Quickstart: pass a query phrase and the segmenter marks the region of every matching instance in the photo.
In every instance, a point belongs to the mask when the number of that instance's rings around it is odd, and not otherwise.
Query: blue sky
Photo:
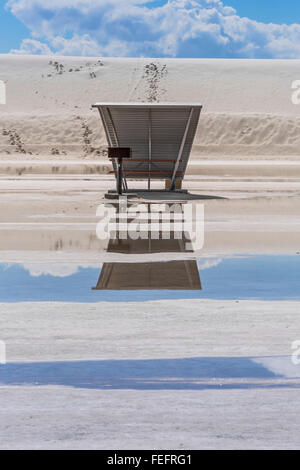
[[[30,36],[30,32],[28,28],[12,14],[4,8],[5,1],[1,1],[0,14],[0,53],[8,53],[11,49],[18,48],[20,45],[22,40]]]
[[[254,20],[266,23],[275,22],[273,23],[281,24],[285,23],[287,24],[300,23],[300,3],[296,0],[225,0],[224,4],[235,8],[240,16],[244,16]]]
[[[192,0],[155,0],[147,2],[140,0],[0,0],[0,53],[19,53],[104,56],[199,57],[250,58],[300,58],[300,3],[295,0]]]

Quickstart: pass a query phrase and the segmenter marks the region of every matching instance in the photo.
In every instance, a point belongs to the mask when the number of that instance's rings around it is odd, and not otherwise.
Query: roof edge
[[[202,108],[203,106],[200,102],[190,103],[186,103],[180,102],[182,103],[172,102],[154,102],[156,103],[150,102],[97,102],[91,105],[94,108],[107,107],[111,108],[116,107],[139,108],[156,108],[171,107],[169,108],[182,107],[188,108],[192,107],[196,108]]]

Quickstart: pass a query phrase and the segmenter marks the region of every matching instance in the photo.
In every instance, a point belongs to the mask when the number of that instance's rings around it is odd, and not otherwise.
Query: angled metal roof
[[[130,147],[132,151],[132,159],[124,162],[124,175],[128,178],[137,178],[148,179],[148,186],[150,186],[150,178],[169,179],[174,183],[175,179],[184,177],[202,107],[201,103],[96,103],[92,106],[99,110],[109,145],[114,147]]]

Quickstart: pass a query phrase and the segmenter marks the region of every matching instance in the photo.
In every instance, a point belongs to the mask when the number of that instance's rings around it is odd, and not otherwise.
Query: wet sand
[[[45,175],[1,176],[0,181],[0,195],[3,203],[0,210],[0,261],[17,259],[19,250],[25,251],[24,256],[47,259],[49,253],[56,259],[93,260],[96,252],[98,261],[107,260],[106,247],[108,242],[99,240],[96,235],[96,225],[100,218],[96,216],[97,207],[104,202],[104,193],[115,184],[112,176],[63,175],[53,176]],[[295,254],[300,251],[300,224],[299,220],[300,204],[300,176],[279,177],[280,167],[276,176],[264,177],[254,175],[246,179],[242,176],[225,176],[216,178],[188,176],[183,186],[193,194],[199,194],[205,197],[198,202],[204,205],[205,217],[205,241],[203,250],[197,256],[228,254],[275,253],[288,253]],[[210,197],[217,196],[225,199],[205,199],[206,195]],[[131,182],[136,187],[142,187],[143,183]],[[158,182],[153,185],[158,188],[163,186]]]

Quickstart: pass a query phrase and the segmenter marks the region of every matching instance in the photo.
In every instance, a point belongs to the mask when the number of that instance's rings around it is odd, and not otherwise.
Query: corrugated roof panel
[[[183,178],[187,165],[199,118],[201,110],[201,104],[151,103],[95,103],[94,107],[99,108],[110,146],[131,147],[132,151],[132,160],[124,162],[123,166],[125,176],[145,179],[149,170],[149,156],[151,152],[151,178],[171,178],[173,174],[188,122],[189,126],[177,170],[178,175]],[[148,144],[151,135],[151,145]]]

